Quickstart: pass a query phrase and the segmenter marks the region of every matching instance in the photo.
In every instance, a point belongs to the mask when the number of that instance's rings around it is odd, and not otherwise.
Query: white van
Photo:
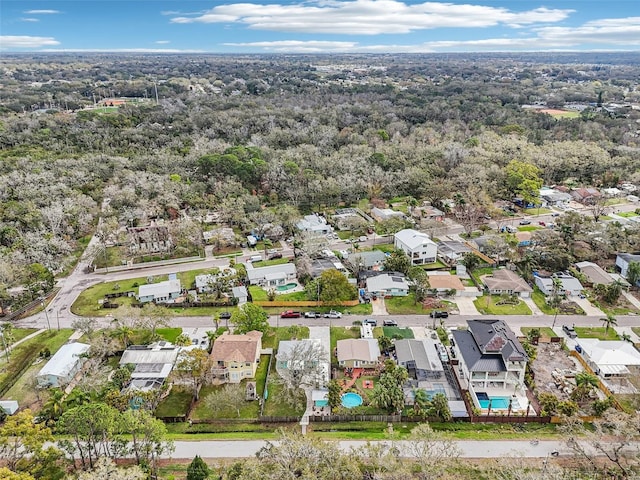
[[[249,261],[254,262],[259,262],[263,260],[261,255],[252,255],[249,260]]]

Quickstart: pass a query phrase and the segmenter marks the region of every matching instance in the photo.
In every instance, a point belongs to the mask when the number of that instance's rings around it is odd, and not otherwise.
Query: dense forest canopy
[[[639,54],[417,55],[274,56],[6,55],[0,62],[2,81],[0,98],[0,286],[29,285],[29,267],[37,263],[56,275],[66,269],[82,238],[94,231],[103,199],[109,198],[108,213],[124,222],[143,217],[169,218],[175,210],[196,216],[208,211],[219,212],[225,221],[241,224],[264,205],[290,204],[303,212],[357,202],[361,198],[408,196],[438,204],[456,194],[469,196],[480,190],[487,201],[509,199],[515,192],[508,165],[514,160],[536,167],[543,184],[614,186],[620,181],[640,183],[640,121]],[[557,118],[522,106],[560,107],[581,104],[578,118]]]

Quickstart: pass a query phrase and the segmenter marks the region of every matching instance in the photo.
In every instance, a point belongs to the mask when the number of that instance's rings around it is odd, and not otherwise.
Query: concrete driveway
[[[372,309],[372,315],[388,315],[385,304],[384,297],[380,296],[376,298],[377,299],[371,301]]]
[[[476,297],[464,297],[460,296],[455,298],[455,303],[457,304],[459,313],[461,315],[480,315],[474,303],[473,303]]]
[[[576,297],[571,297],[570,300],[579,305],[584,311],[586,315],[591,316],[600,316],[605,317],[606,315],[599,309],[595,307],[590,303],[588,299],[584,298]]]

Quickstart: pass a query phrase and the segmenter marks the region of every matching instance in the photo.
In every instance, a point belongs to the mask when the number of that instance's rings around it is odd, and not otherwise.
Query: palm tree
[[[553,322],[552,325],[552,330],[555,326],[555,325],[559,311],[559,307],[562,300],[559,294],[563,287],[562,280],[556,277],[553,277],[552,282],[552,293],[551,297],[548,301],[549,305],[555,309]]]
[[[611,313],[607,313],[606,317],[605,318],[601,318],[600,321],[604,323],[605,329],[605,333],[608,333],[610,327],[612,326],[616,326],[617,324],[617,320]]]
[[[413,392],[414,396],[414,400],[413,411],[414,415],[420,417],[425,417],[430,406],[430,400],[428,395],[424,389],[414,389]]]
[[[55,421],[61,416],[64,411],[65,404],[64,403],[65,396],[64,391],[59,388],[50,389],[50,394],[41,411],[39,417],[46,422]]]
[[[117,337],[121,339],[123,344],[124,350],[126,350],[129,344],[129,340],[130,336],[134,333],[133,329],[126,325],[121,324],[112,331],[112,336]]]

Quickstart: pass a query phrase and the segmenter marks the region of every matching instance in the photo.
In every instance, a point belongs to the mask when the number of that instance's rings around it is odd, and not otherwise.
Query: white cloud
[[[37,18],[20,18],[20,21],[25,22],[38,22],[41,21]]]
[[[52,37],[24,36],[0,36],[0,49],[17,48],[37,48],[45,46],[59,45],[61,43]]]
[[[57,14],[61,13],[61,12],[57,10],[45,9],[35,9],[33,10],[27,10],[22,13],[34,15],[41,14],[47,15],[45,14]]]
[[[168,40],[160,40],[153,42],[156,44],[160,44],[160,45],[164,44],[168,44],[171,42]]]
[[[607,19],[603,19],[595,21],[591,21],[575,28],[563,27],[547,27],[535,29],[537,36],[546,43],[551,43],[565,46],[569,45],[594,44],[624,46],[636,46],[640,45],[640,17],[625,17],[627,18]]]
[[[325,41],[308,41],[286,40],[280,41],[268,41],[240,43],[224,43],[225,46],[243,47],[255,49],[259,48],[265,51],[280,52],[305,53],[330,52],[353,52],[360,48],[357,42]]]
[[[498,25],[519,26],[563,21],[574,10],[551,9],[543,7],[523,12],[516,12],[503,8],[478,5],[429,2],[417,4],[407,4],[397,0],[369,0],[335,1],[329,0],[287,5],[273,4],[238,3],[216,6],[204,14],[195,16],[180,16],[170,19],[174,23],[235,23],[245,25],[251,29],[287,32],[364,35],[389,34],[404,34],[425,29],[451,28],[488,27]]]
[[[192,53],[205,53],[205,50],[193,50],[171,49],[136,48],[110,49],[89,48],[85,49],[72,48],[70,49],[43,49],[42,52],[55,53],[83,52],[106,53],[146,53],[169,54]]]

